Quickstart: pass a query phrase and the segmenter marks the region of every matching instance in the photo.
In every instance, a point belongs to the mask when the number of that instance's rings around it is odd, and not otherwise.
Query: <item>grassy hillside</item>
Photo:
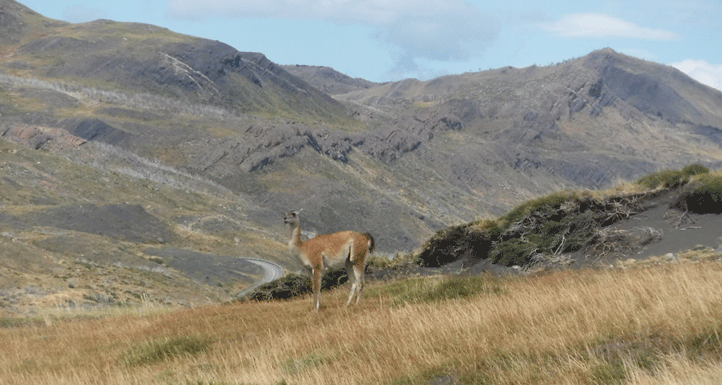
[[[275,232],[242,221],[244,215],[252,215],[257,209],[226,189],[213,183],[146,160],[135,155],[107,145],[88,143],[78,146],[74,139],[64,143],[62,134],[27,128],[28,135],[33,134],[46,151],[35,150],[0,139],[0,297],[0,315],[22,318],[46,307],[95,308],[136,305],[148,300],[173,306],[226,301],[253,283],[263,273],[254,265],[240,266],[236,257],[257,257],[286,263],[286,250]],[[49,151],[53,147],[68,145],[73,159],[63,158]],[[178,261],[190,254],[197,265],[179,266]],[[219,262],[218,255],[234,257]]]
[[[722,333],[721,249],[697,249],[678,254],[674,259],[650,258],[647,262],[592,269],[556,270],[520,275],[433,276],[370,282],[358,307],[344,308],[345,287],[323,293],[321,312],[313,314],[308,296],[285,301],[208,304],[228,297],[228,286],[212,287],[197,277],[180,274],[173,262],[159,257],[182,246],[202,251],[234,249],[233,236],[256,236],[242,243],[256,245],[255,252],[281,250],[283,245],[261,230],[217,233],[214,219],[232,223],[240,201],[213,183],[152,164],[126,154],[125,162],[136,162],[133,171],[146,170],[147,177],[139,178],[120,172],[117,155],[104,165],[86,166],[0,140],[4,163],[3,213],[0,217],[0,279],[13,284],[0,289],[0,351],[13,353],[0,355],[0,380],[7,384],[118,383],[181,384],[378,384],[457,383],[494,384],[602,384],[701,383],[722,379]],[[526,202],[502,217],[470,223],[467,228],[500,236],[533,218],[550,223],[573,202],[609,202],[609,197],[634,196],[677,189],[674,204],[691,213],[690,203],[708,202],[702,207],[719,208],[722,174],[694,165],[678,170],[664,170],[606,192],[561,192]],[[118,205],[136,216],[169,229],[166,239],[118,239],[53,221],[51,213],[76,215],[99,203]],[[518,239],[548,241],[556,234],[526,235]],[[153,182],[161,177],[176,181],[178,188]],[[31,222],[36,212],[44,212],[45,223]],[[78,146],[77,159],[95,146]],[[89,191],[79,203],[73,189]],[[717,221],[711,240],[720,244]],[[611,199],[615,210],[625,202]],[[562,245],[549,245],[551,251],[562,249]],[[192,192],[200,186],[212,192]],[[453,234],[448,228],[436,236]]]
[[[482,219],[442,229],[432,236],[416,252],[397,254],[393,260],[372,256],[368,260],[366,272],[376,277],[406,277],[418,274],[460,274],[472,275],[487,271],[511,273],[537,271],[559,268],[592,268],[659,262],[662,253],[667,260],[678,260],[678,254],[692,248],[698,253],[686,254],[686,259],[696,255],[722,252],[722,239],[719,235],[719,214],[722,210],[722,170],[712,172],[704,166],[693,164],[680,169],[667,169],[644,176],[635,181],[622,183],[609,190],[564,190],[528,200],[499,217]],[[254,300],[285,299],[309,293],[311,289],[307,276],[290,274],[259,287],[246,297]],[[324,274],[322,289],[328,290],[346,282],[346,272],[342,269]]]
[[[309,297],[290,301],[208,306],[165,313],[151,307],[128,310],[125,315],[93,320],[59,319],[47,314],[40,325],[22,325],[0,328],[0,350],[13,353],[0,355],[0,377],[6,384],[94,384],[100,382],[108,384],[408,384],[431,383],[497,384],[677,384],[715,383],[722,380],[721,307],[722,266],[717,260],[627,269],[568,271],[514,278],[424,278],[370,285],[358,307],[342,308],[346,294],[343,288],[325,295],[325,308],[312,314]]]

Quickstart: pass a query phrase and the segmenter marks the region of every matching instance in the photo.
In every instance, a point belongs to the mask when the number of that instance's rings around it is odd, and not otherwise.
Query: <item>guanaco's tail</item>
[[[363,234],[368,240],[368,251],[369,253],[372,252],[375,247],[375,241],[373,237],[370,233],[363,233]]]

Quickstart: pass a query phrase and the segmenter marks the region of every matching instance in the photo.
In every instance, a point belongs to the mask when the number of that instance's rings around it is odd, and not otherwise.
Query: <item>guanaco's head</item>
[[[300,223],[299,216],[299,212],[301,211],[292,210],[285,214],[284,219],[284,224],[288,225],[292,227],[298,226]]]

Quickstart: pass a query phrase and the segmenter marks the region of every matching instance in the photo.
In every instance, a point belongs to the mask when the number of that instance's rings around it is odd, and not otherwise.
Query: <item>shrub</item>
[[[524,217],[536,211],[551,208],[557,208],[566,202],[571,201],[579,200],[579,194],[574,191],[562,191],[554,193],[532,200],[526,202],[518,206],[502,217],[500,219],[501,223],[500,226],[503,230],[507,228]]]
[[[308,294],[312,292],[310,275],[292,274],[288,274],[280,278],[262,285],[244,297],[247,300],[282,300],[289,299]],[[325,271],[322,276],[321,290],[328,290],[344,284],[349,279],[344,268],[335,270]]]
[[[660,187],[668,188],[677,186],[687,182],[689,176],[684,174],[681,170],[675,170],[667,169],[644,176],[638,179],[636,183],[650,190]]]
[[[659,187],[669,188],[678,186],[689,182],[691,176],[694,176],[709,173],[709,169],[703,165],[697,164],[690,164],[679,170],[675,170],[669,169],[649,174],[638,179],[636,183],[648,189],[655,189]]]
[[[438,232],[429,240],[422,251],[419,255],[420,265],[428,267],[437,267],[462,259],[482,259],[486,257],[492,245],[493,240],[498,236],[494,231],[487,232],[474,229],[471,225],[462,225],[460,226],[453,226]]]
[[[171,339],[167,339],[160,341],[148,342],[137,347],[133,347],[122,356],[122,362],[128,366],[137,366],[148,365],[175,358],[181,356],[192,356],[205,351],[210,347],[211,342],[208,338],[195,336],[181,337]]]
[[[497,243],[489,254],[489,258],[496,264],[507,266],[512,266],[516,265],[520,266],[526,264],[527,260],[534,254],[540,250],[532,243],[524,241],[518,238],[513,238]]]
[[[397,264],[401,260],[406,257],[397,253],[393,259],[388,257],[384,256],[369,254],[366,260],[365,273],[370,274],[385,269],[389,268]]]
[[[692,164],[685,166],[682,170],[683,174],[687,175],[688,176],[692,176],[704,174],[708,174],[710,171],[708,168],[702,165],[698,164]]]
[[[689,192],[685,193],[683,200],[688,211],[702,214],[707,213],[722,213],[722,175],[704,174],[694,183]]]

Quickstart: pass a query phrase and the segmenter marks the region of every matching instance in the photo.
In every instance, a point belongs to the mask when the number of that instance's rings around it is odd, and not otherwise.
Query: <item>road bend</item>
[[[242,258],[245,260],[259,266],[264,270],[264,274],[262,278],[251,287],[239,293],[236,297],[240,298],[244,296],[254,290],[258,287],[264,284],[277,279],[283,275],[283,269],[280,265],[266,260],[254,258]]]

